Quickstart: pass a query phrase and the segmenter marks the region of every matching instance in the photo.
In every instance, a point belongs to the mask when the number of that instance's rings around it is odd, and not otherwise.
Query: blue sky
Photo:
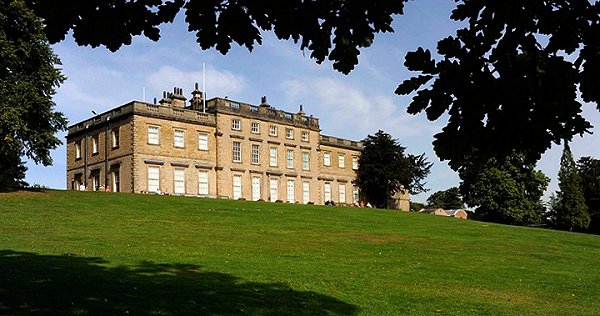
[[[377,34],[373,46],[361,50],[358,67],[347,76],[334,70],[329,62],[318,65],[309,57],[310,51],[302,51],[291,41],[279,41],[270,33],[263,33],[263,44],[249,53],[245,48],[234,46],[225,57],[215,50],[201,50],[195,41],[195,34],[188,33],[181,11],[175,22],[161,27],[161,40],[153,42],[141,37],[135,38],[132,44],[112,53],[104,48],[78,47],[71,38],[52,46],[63,62],[62,71],[68,78],[58,90],[54,99],[57,105],[56,110],[63,112],[72,124],[90,117],[92,109],[99,113],[134,100],[142,100],[145,89],[146,101],[151,102],[154,97],[160,98],[163,90],[172,91],[173,86],[182,87],[188,96],[195,82],[202,83],[202,63],[206,64],[206,91],[209,98],[218,96],[255,104],[260,103],[260,97],[266,95],[270,104],[284,110],[296,112],[302,103],[307,114],[319,117],[323,134],[358,140],[381,129],[395,137],[412,154],[424,153],[434,165],[427,181],[430,191],[413,197],[414,201],[424,201],[431,193],[458,185],[459,177],[434,155],[432,144],[433,136],[446,124],[445,118],[431,123],[424,115],[411,116],[405,112],[411,98],[394,95],[394,91],[398,84],[412,75],[403,67],[404,55],[420,46],[434,50],[437,40],[452,34],[459,25],[448,18],[455,1],[421,0],[407,3],[406,15],[396,17],[394,23],[395,33]],[[50,167],[39,166],[29,162],[26,180],[31,184],[42,184],[52,188],[66,189],[66,176],[65,149],[64,145],[51,152],[55,163]],[[590,156],[600,157],[600,128],[594,127],[594,134],[576,138],[571,145],[575,157]],[[557,175],[562,147],[555,146],[541,158],[538,166],[552,181],[545,196],[557,190]],[[600,126],[600,114],[592,104],[584,106],[585,116],[596,126]],[[67,132],[61,132],[57,136],[63,140]]]

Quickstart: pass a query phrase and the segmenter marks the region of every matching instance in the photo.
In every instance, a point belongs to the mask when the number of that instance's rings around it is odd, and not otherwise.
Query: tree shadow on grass
[[[245,282],[234,276],[222,273],[202,271],[198,265],[169,265],[144,262],[134,267],[105,267],[106,261],[100,258],[79,257],[67,255],[58,256],[1,250],[0,255],[0,315],[44,314],[61,315],[69,314],[92,315],[169,315],[173,314],[212,315],[248,314],[253,315],[349,315],[358,313],[357,307],[326,295],[305,291],[295,291],[284,283],[267,283]]]

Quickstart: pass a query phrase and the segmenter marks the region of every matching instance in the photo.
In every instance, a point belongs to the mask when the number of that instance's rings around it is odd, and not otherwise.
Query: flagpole
[[[206,111],[206,79],[205,68],[205,64],[203,61],[203,94],[204,92],[203,101],[203,113],[207,112]]]

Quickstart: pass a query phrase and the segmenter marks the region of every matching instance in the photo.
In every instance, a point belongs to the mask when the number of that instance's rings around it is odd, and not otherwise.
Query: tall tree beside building
[[[455,209],[460,209],[464,208],[464,204],[460,195],[459,187],[453,187],[446,190],[434,192],[427,200],[427,206],[430,208]]]
[[[360,189],[362,195],[366,201],[379,208],[387,208],[389,199],[396,193],[405,188],[414,195],[424,191],[425,179],[429,173],[432,164],[427,161],[423,154],[416,156],[405,154],[405,147],[401,146],[397,140],[392,138],[390,135],[380,130],[374,135],[369,135],[363,141],[364,147],[359,160],[359,166],[357,172],[357,183]]]
[[[590,222],[590,217],[588,213],[580,177],[577,168],[576,164],[567,142],[565,145],[561,159],[560,167],[558,176],[559,184],[559,190],[556,194],[556,201],[552,213],[553,224],[555,228],[563,230],[582,230],[587,228]]]
[[[64,79],[60,72],[56,67],[60,62],[57,56],[53,54],[43,31],[43,25],[39,18],[21,0],[0,0],[0,143],[0,190],[5,190],[24,185],[25,168],[22,159],[23,155],[42,165],[52,164],[50,150],[56,148],[61,142],[54,134],[66,128],[66,120],[62,113],[54,111],[55,104],[52,100],[55,90]]]
[[[465,203],[472,207],[476,207],[475,212],[476,217],[482,220],[515,225],[528,225],[541,223],[544,211],[541,198],[550,180],[540,171],[535,171],[535,164],[527,164],[523,155],[514,153],[509,157],[501,161],[494,158],[489,159],[486,163],[473,162],[472,166],[464,169],[460,175],[462,180],[460,188]]]
[[[578,160],[577,165],[578,172],[580,176],[584,194],[585,202],[588,208],[588,212],[590,216],[590,224],[588,230],[590,233],[600,234],[600,160],[590,157],[583,157]]]

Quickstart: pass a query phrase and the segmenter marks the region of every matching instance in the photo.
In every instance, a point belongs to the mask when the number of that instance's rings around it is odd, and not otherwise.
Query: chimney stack
[[[191,108],[198,111],[202,111],[203,101],[203,92],[200,91],[198,87],[198,83],[195,83],[195,88],[192,92],[192,97],[190,101],[191,107]]]
[[[159,102],[160,105],[163,106],[170,106],[172,102],[171,97],[170,99],[170,94],[169,94],[165,91],[163,91],[163,97]]]
[[[182,88],[174,87],[173,91],[172,100],[172,105],[173,107],[184,108],[186,99],[183,95],[183,90]]]

